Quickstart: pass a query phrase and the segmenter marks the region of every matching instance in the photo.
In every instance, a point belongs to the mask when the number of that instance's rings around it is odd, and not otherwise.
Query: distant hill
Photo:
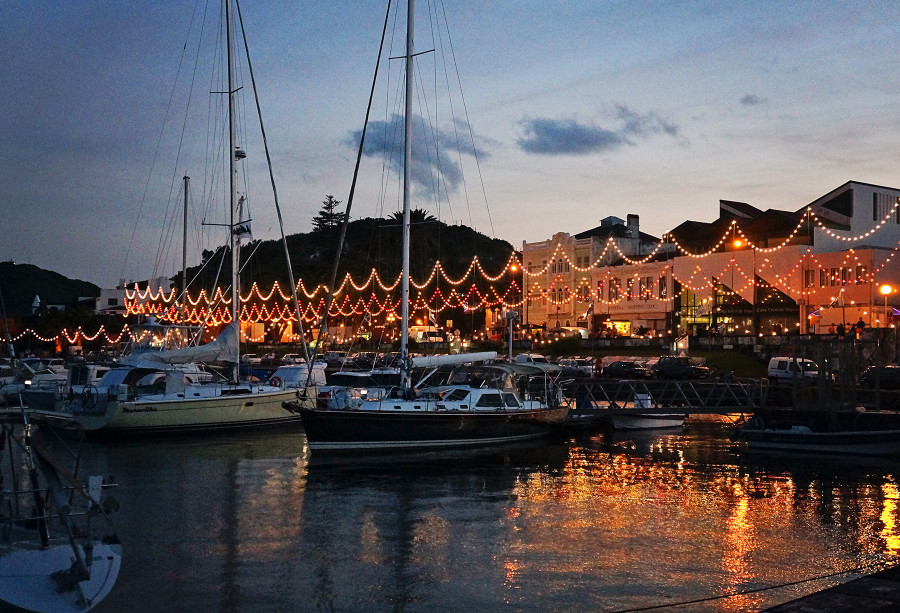
[[[438,260],[451,278],[465,274],[476,254],[484,268],[491,274],[496,274],[504,268],[514,250],[511,244],[503,240],[490,238],[464,225],[448,225],[435,219],[414,215],[411,233],[411,277],[418,281],[427,277]],[[365,281],[374,267],[385,283],[391,283],[401,272],[401,235],[399,222],[391,219],[363,218],[349,224],[339,269],[338,284],[348,271],[357,282]],[[339,233],[337,228],[288,235],[287,242],[295,279],[302,280],[309,290],[319,284],[327,284],[332,270]],[[250,253],[253,257],[243,266],[245,282],[255,282],[267,290],[275,280],[288,288],[283,246],[279,240],[253,241],[242,248],[242,258],[246,261]],[[189,279],[195,279],[195,287],[212,287],[222,254],[221,249],[217,252],[207,251],[203,253],[205,266],[189,268]],[[228,278],[230,267],[230,260],[226,258],[219,278]]]
[[[32,304],[35,296],[39,296],[43,304],[48,305],[62,304],[68,306],[76,303],[82,297],[99,297],[100,289],[97,285],[84,281],[70,279],[58,273],[27,264],[18,264],[8,261],[0,263],[0,288],[7,315],[11,317],[21,317],[31,315]]]
[[[414,280],[421,280],[430,273],[436,261],[440,261],[446,273],[453,278],[465,273],[476,255],[489,274],[495,274],[503,269],[513,251],[512,245],[505,241],[488,237],[464,225],[449,225],[422,214],[414,216],[411,240],[411,273]],[[0,261],[0,288],[9,318],[31,315],[32,303],[36,294],[44,305],[74,305],[80,298],[100,296],[100,288],[93,283],[67,278],[60,274],[31,265]],[[400,225],[396,220],[364,218],[349,223],[338,283],[348,271],[358,282],[367,279],[371,268],[377,269],[383,281],[390,282],[400,274],[401,244]],[[287,240],[295,279],[303,281],[308,289],[328,282],[332,268],[339,231],[334,228],[287,236]],[[288,287],[283,248],[279,240],[253,241],[242,249],[244,259],[253,254],[244,272],[246,281],[257,283],[266,290],[276,281]],[[228,278],[231,262],[227,258],[220,272],[218,264],[222,248],[218,252],[207,251],[203,253],[205,263],[213,259],[214,265],[189,267],[189,279],[195,279],[195,287],[213,287],[218,271],[221,279]],[[180,281],[180,273],[174,278]]]

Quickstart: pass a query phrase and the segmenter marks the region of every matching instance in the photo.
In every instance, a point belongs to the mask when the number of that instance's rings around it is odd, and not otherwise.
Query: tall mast
[[[408,0],[406,52],[406,75],[404,131],[404,165],[403,188],[403,236],[401,298],[401,343],[400,347],[401,367],[401,387],[409,387],[408,356],[409,294],[410,250],[410,191],[412,148],[412,120],[413,72],[413,59],[414,49],[413,38],[414,16],[414,0]]]
[[[231,312],[233,325],[237,326],[239,336],[240,326],[239,320],[240,304],[240,275],[239,271],[240,263],[239,246],[235,232],[238,221],[236,158],[235,128],[235,99],[233,53],[233,35],[231,9],[231,0],[226,0],[225,6],[228,82],[229,120],[229,163],[230,185],[230,215],[229,238],[232,259],[231,292],[232,305]],[[234,358],[234,380],[238,381],[238,368],[239,354]]]
[[[187,234],[188,212],[188,200],[189,176],[185,175],[183,178],[184,184],[183,230],[182,257],[182,285],[181,289],[182,301],[181,312],[182,310],[182,323],[186,325],[187,305],[186,307],[187,300],[186,296],[187,282]]]

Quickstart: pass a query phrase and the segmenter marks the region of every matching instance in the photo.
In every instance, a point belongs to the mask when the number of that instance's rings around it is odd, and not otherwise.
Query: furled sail
[[[183,364],[195,362],[214,362],[218,361],[233,362],[237,361],[239,349],[239,339],[238,324],[233,322],[225,327],[216,339],[204,345],[194,346],[156,352],[144,352],[140,357],[143,362],[174,364]]]

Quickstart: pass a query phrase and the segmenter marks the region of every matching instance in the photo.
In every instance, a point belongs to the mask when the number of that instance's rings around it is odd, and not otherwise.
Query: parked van
[[[819,368],[817,364],[811,360],[791,357],[775,357],[770,360],[768,367],[768,377],[771,382],[786,381],[791,381],[795,376],[798,378],[817,378]]]
[[[429,343],[434,342],[441,343],[446,342],[446,339],[442,332],[435,326],[409,326],[408,331],[409,338],[419,343]]]

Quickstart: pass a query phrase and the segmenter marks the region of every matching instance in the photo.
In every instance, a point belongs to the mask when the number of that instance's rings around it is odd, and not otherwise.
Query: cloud
[[[745,106],[753,106],[766,104],[767,100],[756,95],[751,94],[747,93],[740,99],[740,103]]]
[[[680,130],[678,126],[664,119],[654,112],[641,114],[623,105],[617,105],[612,117],[618,124],[612,129],[594,125],[582,124],[573,119],[554,119],[546,118],[524,119],[519,122],[524,135],[516,141],[520,148],[527,153],[547,155],[583,155],[613,151],[627,145],[636,145],[637,138],[646,138],[655,134],[665,134],[681,141]]]
[[[441,191],[455,192],[462,183],[463,175],[458,156],[464,154],[471,156],[476,155],[481,161],[490,157],[486,151],[477,148],[473,151],[467,126],[457,123],[452,132],[438,129],[426,124],[419,115],[414,115],[413,122],[411,181],[418,191],[432,193],[440,186]],[[389,121],[375,121],[369,122],[363,154],[368,157],[383,157],[391,170],[399,176],[403,170],[403,136],[404,124],[402,115],[394,114]],[[362,131],[353,131],[344,139],[343,144],[357,150]]]

